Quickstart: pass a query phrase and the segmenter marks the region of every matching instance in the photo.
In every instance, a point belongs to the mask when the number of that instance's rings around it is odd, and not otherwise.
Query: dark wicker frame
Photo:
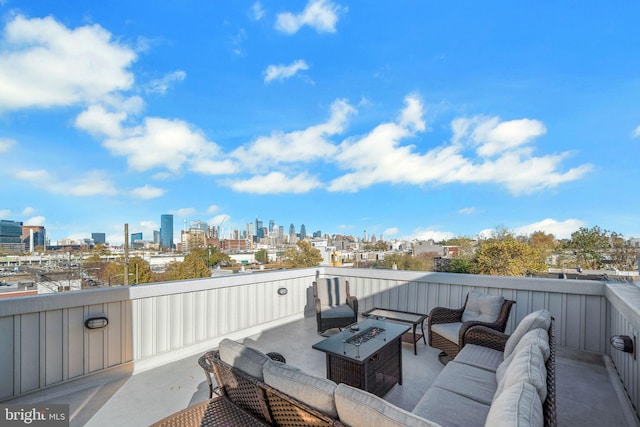
[[[428,336],[429,346],[442,350],[450,359],[454,359],[464,345],[463,337],[469,328],[478,325],[482,325],[500,332],[505,331],[512,305],[516,303],[514,300],[505,300],[502,307],[499,315],[495,322],[490,322],[471,321],[463,322],[459,332],[458,344],[451,341],[432,330],[432,325],[437,324],[460,322],[469,297],[468,293],[463,307],[457,309],[453,309],[442,307],[436,307],[430,311],[428,322]]]
[[[237,405],[270,425],[290,427],[319,426],[344,426],[338,419],[335,419],[308,406],[302,402],[237,369],[221,360],[218,351],[211,351],[204,355],[213,368],[213,373],[222,395],[228,398]]]
[[[547,398],[543,404],[544,424],[545,427],[557,427],[556,391],[555,360],[555,349],[556,345],[554,320],[553,316],[548,331],[549,338],[550,356],[545,365],[547,373],[546,381],[547,385]],[[504,351],[505,344],[509,336],[503,333],[481,325],[477,325],[468,329],[463,338],[463,344],[475,344],[494,349],[500,351]]]
[[[357,322],[358,308],[358,302],[357,297],[351,295],[350,292],[349,282],[345,280],[346,288],[346,301],[344,301],[353,311],[353,316],[338,318],[330,318],[322,317],[321,305],[321,301],[318,295],[317,281],[313,281],[313,293],[317,324],[317,330],[319,334],[323,334],[327,330],[335,328],[341,328]]]

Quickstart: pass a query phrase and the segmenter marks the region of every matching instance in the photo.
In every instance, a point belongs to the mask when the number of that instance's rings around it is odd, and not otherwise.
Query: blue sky
[[[61,2],[0,0],[0,217],[46,227],[49,239],[86,238],[93,232],[105,232],[113,245],[123,241],[123,224],[151,239],[163,213],[174,213],[176,231],[187,218],[242,229],[256,218],[285,226],[305,224],[307,231],[398,238],[441,238],[473,236],[501,225],[524,235],[540,230],[565,238],[580,227],[598,227],[640,238],[639,156],[640,138],[640,3],[563,2],[307,1],[271,1]]]

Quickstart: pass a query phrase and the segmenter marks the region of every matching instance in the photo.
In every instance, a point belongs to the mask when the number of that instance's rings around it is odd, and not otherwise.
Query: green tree
[[[413,256],[409,254],[400,254],[394,253],[385,255],[384,259],[376,261],[375,267],[380,268],[392,269],[394,266],[399,270],[428,271],[433,271],[433,263],[434,257],[438,255],[434,253],[423,253],[417,256]]]
[[[137,284],[152,283],[154,279],[149,263],[140,257],[133,257],[129,259],[129,277],[128,284]],[[124,261],[121,259],[109,263],[97,274],[103,283],[107,283],[111,286],[122,285],[124,284]]]
[[[610,248],[610,235],[608,231],[600,229],[597,225],[590,229],[582,227],[571,235],[571,239],[566,243],[566,249],[572,251],[575,255],[578,266],[593,269],[597,269],[603,267],[603,261]]]
[[[554,234],[547,234],[542,231],[535,231],[528,239],[528,244],[540,252],[544,259],[546,260],[556,251],[558,247],[558,243],[555,239]]]
[[[259,249],[255,254],[255,259],[260,263],[264,264],[268,263],[269,260],[268,255],[268,251],[265,249]]]
[[[470,258],[466,257],[457,257],[451,259],[445,269],[445,272],[456,273],[463,273],[468,274],[473,272],[473,262]]]
[[[389,249],[389,244],[383,241],[378,241],[375,243],[366,243],[364,246],[364,250],[371,251],[385,251]]]
[[[299,268],[317,266],[322,262],[323,258],[321,252],[317,249],[312,247],[311,243],[307,241],[299,241],[296,246],[290,248],[285,252],[283,257],[284,261],[288,266],[290,268]]]
[[[543,256],[539,251],[528,244],[516,239],[511,233],[501,233],[499,238],[493,238],[481,241],[472,260],[472,271],[477,274],[490,275],[513,276],[524,276],[545,271],[546,267]]]
[[[183,280],[197,278],[203,278],[212,276],[206,262],[207,253],[206,249],[198,249],[186,255],[183,262],[171,262],[167,267],[165,274],[166,280]]]
[[[622,235],[612,232],[610,240],[611,244],[610,262],[612,267],[621,270],[634,270],[638,267],[637,263],[640,256],[640,248],[630,246]]]

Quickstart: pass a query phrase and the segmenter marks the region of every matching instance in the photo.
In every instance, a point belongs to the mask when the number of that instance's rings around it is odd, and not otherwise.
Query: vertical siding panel
[[[151,298],[146,298],[141,300],[139,305],[140,313],[140,323],[137,332],[140,336],[140,352],[139,357],[143,358],[152,355],[154,350],[154,339],[153,334],[154,326],[154,318],[155,299]],[[167,313],[162,315],[167,315]]]
[[[121,302],[113,302],[106,305],[106,316],[108,319],[109,323],[105,330],[106,340],[106,367],[114,366],[123,363],[122,354],[122,347],[124,344],[124,340],[122,334],[122,323],[124,320],[121,315]]]
[[[183,294],[182,315],[181,317],[183,326],[182,331],[182,335],[181,346],[192,344],[194,341],[194,315],[193,304],[194,300],[195,292],[190,292],[192,293]]]
[[[600,317],[601,312],[600,307],[601,305],[599,296],[587,296],[585,299],[585,311],[584,322],[582,323],[584,336],[584,350],[596,352],[600,351],[601,337],[602,337],[601,332],[602,325],[605,323],[605,319]]]
[[[155,340],[155,345],[157,353],[164,353],[170,349],[169,340],[169,296],[161,296],[156,298],[155,299],[155,324],[154,326],[156,339]]]
[[[194,338],[197,343],[204,340],[206,336],[205,329],[206,331],[205,316],[206,291],[201,291],[196,293],[195,299],[194,314],[195,323],[194,328]]]
[[[40,382],[40,313],[21,314],[20,337],[21,375],[20,389],[22,393],[39,388]]]
[[[82,375],[85,373],[85,350],[84,311],[82,307],[73,307],[68,310],[68,329],[68,380]]]
[[[581,339],[581,325],[583,322],[583,304],[581,295],[567,295],[566,300],[566,307],[565,330],[572,332],[565,335],[565,345],[570,348],[576,349],[580,349]]]
[[[14,395],[14,341],[15,337],[14,332],[14,316],[0,317],[0,361],[3,361],[0,364],[0,399],[10,397]]]
[[[87,339],[86,340],[88,345],[87,349],[88,359],[88,372],[92,372],[100,370],[105,367],[105,349],[104,345],[105,339],[105,328],[91,330],[84,328]],[[105,310],[103,305],[90,305],[88,309],[87,317],[101,316],[105,314]]]
[[[45,313],[46,322],[45,323],[45,352],[44,356],[45,360],[45,385],[49,385],[63,381],[63,310],[52,310]]]
[[[182,302],[183,294],[177,294],[169,296],[169,310],[167,314],[169,318],[169,329],[170,333],[169,337],[170,349],[178,349],[182,347],[182,332],[183,328],[182,321]]]

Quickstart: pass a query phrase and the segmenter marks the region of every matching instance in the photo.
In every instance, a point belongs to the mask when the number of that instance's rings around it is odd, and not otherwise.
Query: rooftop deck
[[[4,403],[70,403],[71,426],[146,425],[208,398],[208,387],[202,370],[197,363],[198,357],[225,337],[242,341],[265,352],[276,351],[282,353],[290,363],[318,376],[325,376],[325,354],[310,347],[324,338],[316,334],[315,318],[308,316],[306,291],[316,271],[304,270],[295,272],[255,274],[245,276],[113,290],[103,293],[21,298],[10,305],[0,305],[0,354],[13,354],[0,372],[0,391],[12,391],[14,395],[0,400]],[[542,306],[551,310],[557,322],[557,400],[558,425],[565,426],[640,426],[633,403],[637,392],[637,362],[628,354],[610,351],[607,336],[616,330],[635,335],[638,312],[634,298],[640,298],[640,292],[634,284],[619,288],[598,283],[576,285],[571,282],[468,277],[463,275],[435,276],[415,273],[327,269],[321,271],[326,275],[347,274],[361,302],[361,312],[380,304],[392,308],[426,312],[435,305],[459,306],[459,301],[472,287],[493,293],[499,292],[517,301],[508,330],[527,313]],[[404,383],[394,387],[384,399],[410,411],[443,367],[437,359],[438,351],[421,343],[415,356],[411,345],[403,344]],[[74,345],[72,322],[75,310],[80,310],[80,321],[93,313],[105,313],[110,320],[111,333],[81,330],[82,345]],[[31,327],[41,336],[35,357],[22,339]],[[53,324],[59,313],[69,331],[58,334]],[[287,296],[272,297],[281,286],[288,289]],[[61,338],[61,358],[55,354],[57,338]],[[35,368],[36,374],[33,380],[27,367]],[[63,381],[56,376],[59,364]],[[6,349],[7,342],[20,344]],[[14,387],[6,386],[9,377]],[[483,281],[473,286],[469,281]]]

